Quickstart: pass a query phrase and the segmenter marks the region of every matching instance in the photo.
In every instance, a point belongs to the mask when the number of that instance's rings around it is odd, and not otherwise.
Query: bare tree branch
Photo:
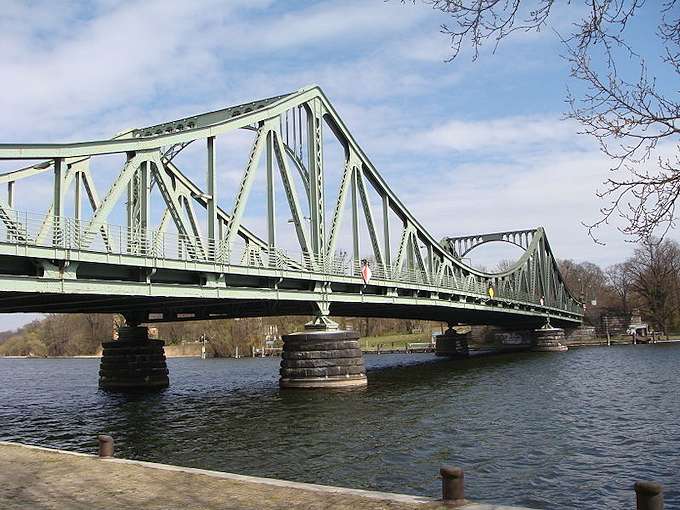
[[[585,9],[582,17],[562,40],[567,50],[566,57],[571,67],[571,76],[584,85],[584,90],[567,95],[570,110],[566,116],[581,123],[581,132],[596,138],[601,149],[613,162],[609,175],[596,195],[605,201],[599,220],[586,225],[593,240],[597,240],[596,229],[617,216],[625,224],[619,230],[634,241],[644,240],[655,234],[663,237],[675,224],[675,205],[680,195],[680,104],[677,86],[669,90],[660,87],[645,61],[626,40],[626,29],[643,9],[658,13],[658,23],[655,35],[662,42],[663,52],[659,57],[661,72],[680,78],[680,15],[677,8],[678,0],[668,0],[658,3],[641,0],[581,0]],[[427,5],[446,14],[452,21],[441,28],[451,39],[452,52],[449,61],[458,57],[465,42],[472,47],[474,60],[484,42],[493,41],[495,50],[501,41],[517,30],[538,31],[545,27],[555,7],[555,0],[421,0]],[[617,59],[639,62],[639,75],[630,81],[617,66]],[[579,2],[569,2],[573,8]]]

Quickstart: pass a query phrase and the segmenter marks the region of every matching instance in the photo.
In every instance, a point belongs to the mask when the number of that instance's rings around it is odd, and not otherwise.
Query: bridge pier
[[[546,324],[540,328],[534,330],[534,336],[531,349],[532,351],[545,352],[561,352],[569,350],[565,343],[565,333],[563,328],[553,328],[548,320]]]
[[[444,334],[436,335],[435,355],[439,356],[454,357],[468,357],[469,355],[468,341],[469,333],[462,334],[453,329],[450,324],[448,328]]]
[[[317,319],[307,324],[304,331],[282,336],[284,342],[280,372],[280,388],[302,388],[309,389],[359,387],[366,386],[367,382],[363,357],[359,342],[359,334],[354,331],[338,330],[336,324],[325,317],[317,317]]]
[[[99,374],[99,387],[104,390],[121,392],[150,391],[163,389],[169,386],[169,380],[164,349],[164,344],[162,340],[148,339],[148,328],[136,325],[119,328],[118,333],[119,337],[117,341],[104,342]]]

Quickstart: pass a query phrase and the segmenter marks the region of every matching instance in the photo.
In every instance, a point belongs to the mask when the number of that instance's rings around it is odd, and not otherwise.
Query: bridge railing
[[[353,270],[351,259],[340,253],[330,257],[321,257],[301,252],[293,253],[283,249],[243,243],[228,251],[225,241],[211,239],[206,237],[147,229],[138,229],[109,224],[93,224],[88,220],[37,214],[7,209],[0,209],[0,243],[12,245],[17,247],[32,246],[115,255],[127,255],[172,260],[203,262],[228,265],[311,271],[350,276],[359,273]],[[383,270],[376,270],[379,275],[388,274]]]
[[[34,214],[0,208],[0,243],[18,248],[35,246],[74,251],[181,261],[198,262],[226,265],[319,273],[338,276],[361,277],[361,264],[342,251],[327,257],[251,244],[245,242],[230,251],[226,247],[225,242],[204,237],[147,229],[135,229],[109,224],[93,224],[89,221],[66,217]],[[481,277],[455,277],[448,275],[438,277],[419,268],[383,264],[372,262],[370,266],[373,281],[383,281],[434,287],[440,290],[452,290],[488,298],[488,281]],[[540,300],[526,291],[508,290],[501,286],[495,289],[495,298],[535,303]],[[550,307],[557,307],[576,313],[583,311],[573,304],[557,303],[547,299],[543,305]]]

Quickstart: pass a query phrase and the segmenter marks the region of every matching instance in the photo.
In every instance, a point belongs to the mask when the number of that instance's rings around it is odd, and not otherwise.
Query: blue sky
[[[595,245],[580,222],[595,220],[602,204],[593,197],[611,166],[591,139],[577,134],[578,126],[564,119],[566,86],[574,87],[555,30],[564,33],[578,16],[578,7],[561,6],[552,19],[556,24],[538,33],[519,33],[505,41],[494,55],[486,49],[475,63],[466,50],[452,63],[443,62],[449,52],[448,39],[438,31],[446,17],[424,5],[377,0],[297,2],[263,0],[130,2],[106,0],[92,2],[5,1],[0,19],[0,64],[2,79],[0,142],[51,142],[107,138],[126,128],[148,125],[259,98],[285,93],[313,83],[320,85],[385,179],[435,237],[449,235],[544,226],[558,257],[592,261],[604,266],[625,259],[633,249],[611,224],[600,231],[606,246]],[[225,144],[220,176],[228,203],[229,184],[236,184],[247,145],[246,139]],[[23,192],[16,207],[40,212],[51,192],[47,180]],[[654,20],[641,17],[634,36],[654,30]],[[112,167],[102,166],[99,178],[103,186],[114,177]],[[24,316],[5,317],[2,330],[26,321]],[[638,37],[644,49],[654,50],[644,38]],[[505,257],[505,253],[489,253],[486,257]],[[481,253],[481,262],[492,265]]]

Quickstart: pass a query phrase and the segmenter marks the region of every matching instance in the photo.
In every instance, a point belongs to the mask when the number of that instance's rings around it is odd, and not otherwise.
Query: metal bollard
[[[99,457],[102,458],[113,457],[114,449],[114,442],[112,437],[108,435],[98,435],[97,439],[99,443]]]
[[[636,506],[637,510],[664,510],[663,486],[658,483],[650,481],[637,481],[635,487],[637,504]]]
[[[443,501],[452,506],[461,506],[465,504],[464,493],[464,473],[461,468],[445,465],[440,468],[440,474],[442,478],[442,497]]]

